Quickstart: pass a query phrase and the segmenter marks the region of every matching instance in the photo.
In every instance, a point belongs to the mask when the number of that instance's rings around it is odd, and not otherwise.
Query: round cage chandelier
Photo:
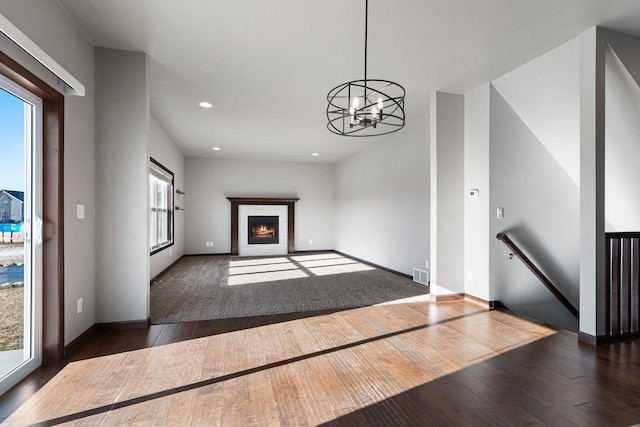
[[[365,0],[365,32],[364,55],[364,79],[352,81],[338,85],[329,92],[327,96],[328,105],[327,109],[328,129],[338,135],[355,137],[378,136],[395,132],[403,128],[405,124],[405,115],[404,106],[405,90],[401,85],[388,80],[374,79],[367,79],[367,44],[368,22],[368,0]]]

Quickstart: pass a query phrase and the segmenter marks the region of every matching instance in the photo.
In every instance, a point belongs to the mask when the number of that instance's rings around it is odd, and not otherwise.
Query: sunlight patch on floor
[[[230,267],[228,275],[230,276],[244,274],[251,274],[269,272],[295,270],[300,268],[294,264],[290,262],[285,262],[287,263],[256,265],[248,266]]]
[[[303,267],[308,268],[327,266],[346,264],[357,264],[358,262],[352,259],[342,257],[338,258],[335,258],[319,260],[303,261],[298,261]]]
[[[284,373],[299,381],[318,381],[314,372],[343,360],[350,363],[348,370],[343,372],[345,384],[356,383],[382,391],[369,405],[383,402],[391,397],[557,333],[552,328],[538,328],[532,333],[525,327],[531,323],[502,313],[479,310],[472,305],[457,302],[440,306],[434,304],[422,305],[427,311],[405,310],[402,306],[366,307],[334,314],[278,323],[84,360],[70,363],[32,397],[7,420],[9,425],[24,425],[47,421],[74,422],[80,425],[111,425],[123,420],[154,420],[158,417],[153,408],[165,408],[175,404],[175,410],[199,403],[201,411],[190,410],[189,421],[204,422],[206,417],[232,410],[233,403],[223,399],[223,394],[247,384],[265,384],[265,378],[276,378]],[[482,319],[494,324],[485,329],[467,332],[468,324],[489,324]],[[340,417],[327,406],[321,408],[328,421]],[[428,344],[428,337],[439,337],[446,342]],[[171,424],[170,411],[163,415],[165,424]],[[270,405],[283,404],[271,395]],[[354,413],[367,405],[359,404],[351,409]],[[372,363],[382,362],[370,375]],[[522,323],[523,329],[513,327],[511,323]],[[314,387],[314,383],[304,383],[300,386]],[[349,395],[347,388],[336,391]],[[308,375],[294,375],[311,370]],[[269,389],[277,384],[267,382]],[[407,347],[409,352],[396,350]]]
[[[309,261],[319,260],[338,259],[342,259],[346,257],[338,254],[332,253],[323,253],[325,254],[302,255],[291,256],[292,259],[298,262]]]
[[[309,277],[307,273],[299,269],[292,270],[284,270],[268,272],[235,275],[228,277],[227,286],[233,286],[262,282],[266,283],[284,280],[303,278]]]
[[[382,302],[383,303],[373,304],[376,306],[390,305],[399,304],[409,303],[422,302],[427,302],[431,301],[430,294],[425,294],[421,295],[394,300]]]
[[[266,283],[283,280],[302,278],[313,276],[324,276],[376,270],[368,265],[337,254],[326,253],[319,254],[284,257],[276,257],[236,260],[230,261],[227,285],[232,286],[262,282]]]
[[[247,259],[235,260],[231,260],[229,263],[229,267],[252,266],[270,264],[286,263],[290,263],[289,259],[285,257],[276,257],[272,258]]]
[[[369,271],[373,270],[376,268],[360,263],[354,263],[356,264],[339,265],[335,265],[323,267],[308,268],[311,273],[317,276],[323,276],[356,272]]]

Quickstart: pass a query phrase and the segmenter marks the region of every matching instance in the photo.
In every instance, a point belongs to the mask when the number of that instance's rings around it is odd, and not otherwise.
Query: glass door
[[[0,313],[0,394],[6,391],[41,364],[42,302],[42,135],[42,100],[20,86],[0,75]]]

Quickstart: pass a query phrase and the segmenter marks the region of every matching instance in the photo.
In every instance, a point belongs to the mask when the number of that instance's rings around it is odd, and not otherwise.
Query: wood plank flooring
[[[0,416],[6,425],[133,426],[350,426],[547,425],[611,426],[640,424],[640,344],[634,340],[596,349],[577,342],[575,333],[559,330],[498,311],[487,311],[472,302],[426,303],[376,306],[326,313],[311,313],[152,326],[148,329],[98,333],[65,363],[41,369],[0,399]]]

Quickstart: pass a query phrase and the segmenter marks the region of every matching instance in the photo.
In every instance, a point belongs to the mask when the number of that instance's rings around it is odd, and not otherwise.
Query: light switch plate
[[[77,219],[84,219],[85,217],[85,206],[81,204],[77,204]]]

